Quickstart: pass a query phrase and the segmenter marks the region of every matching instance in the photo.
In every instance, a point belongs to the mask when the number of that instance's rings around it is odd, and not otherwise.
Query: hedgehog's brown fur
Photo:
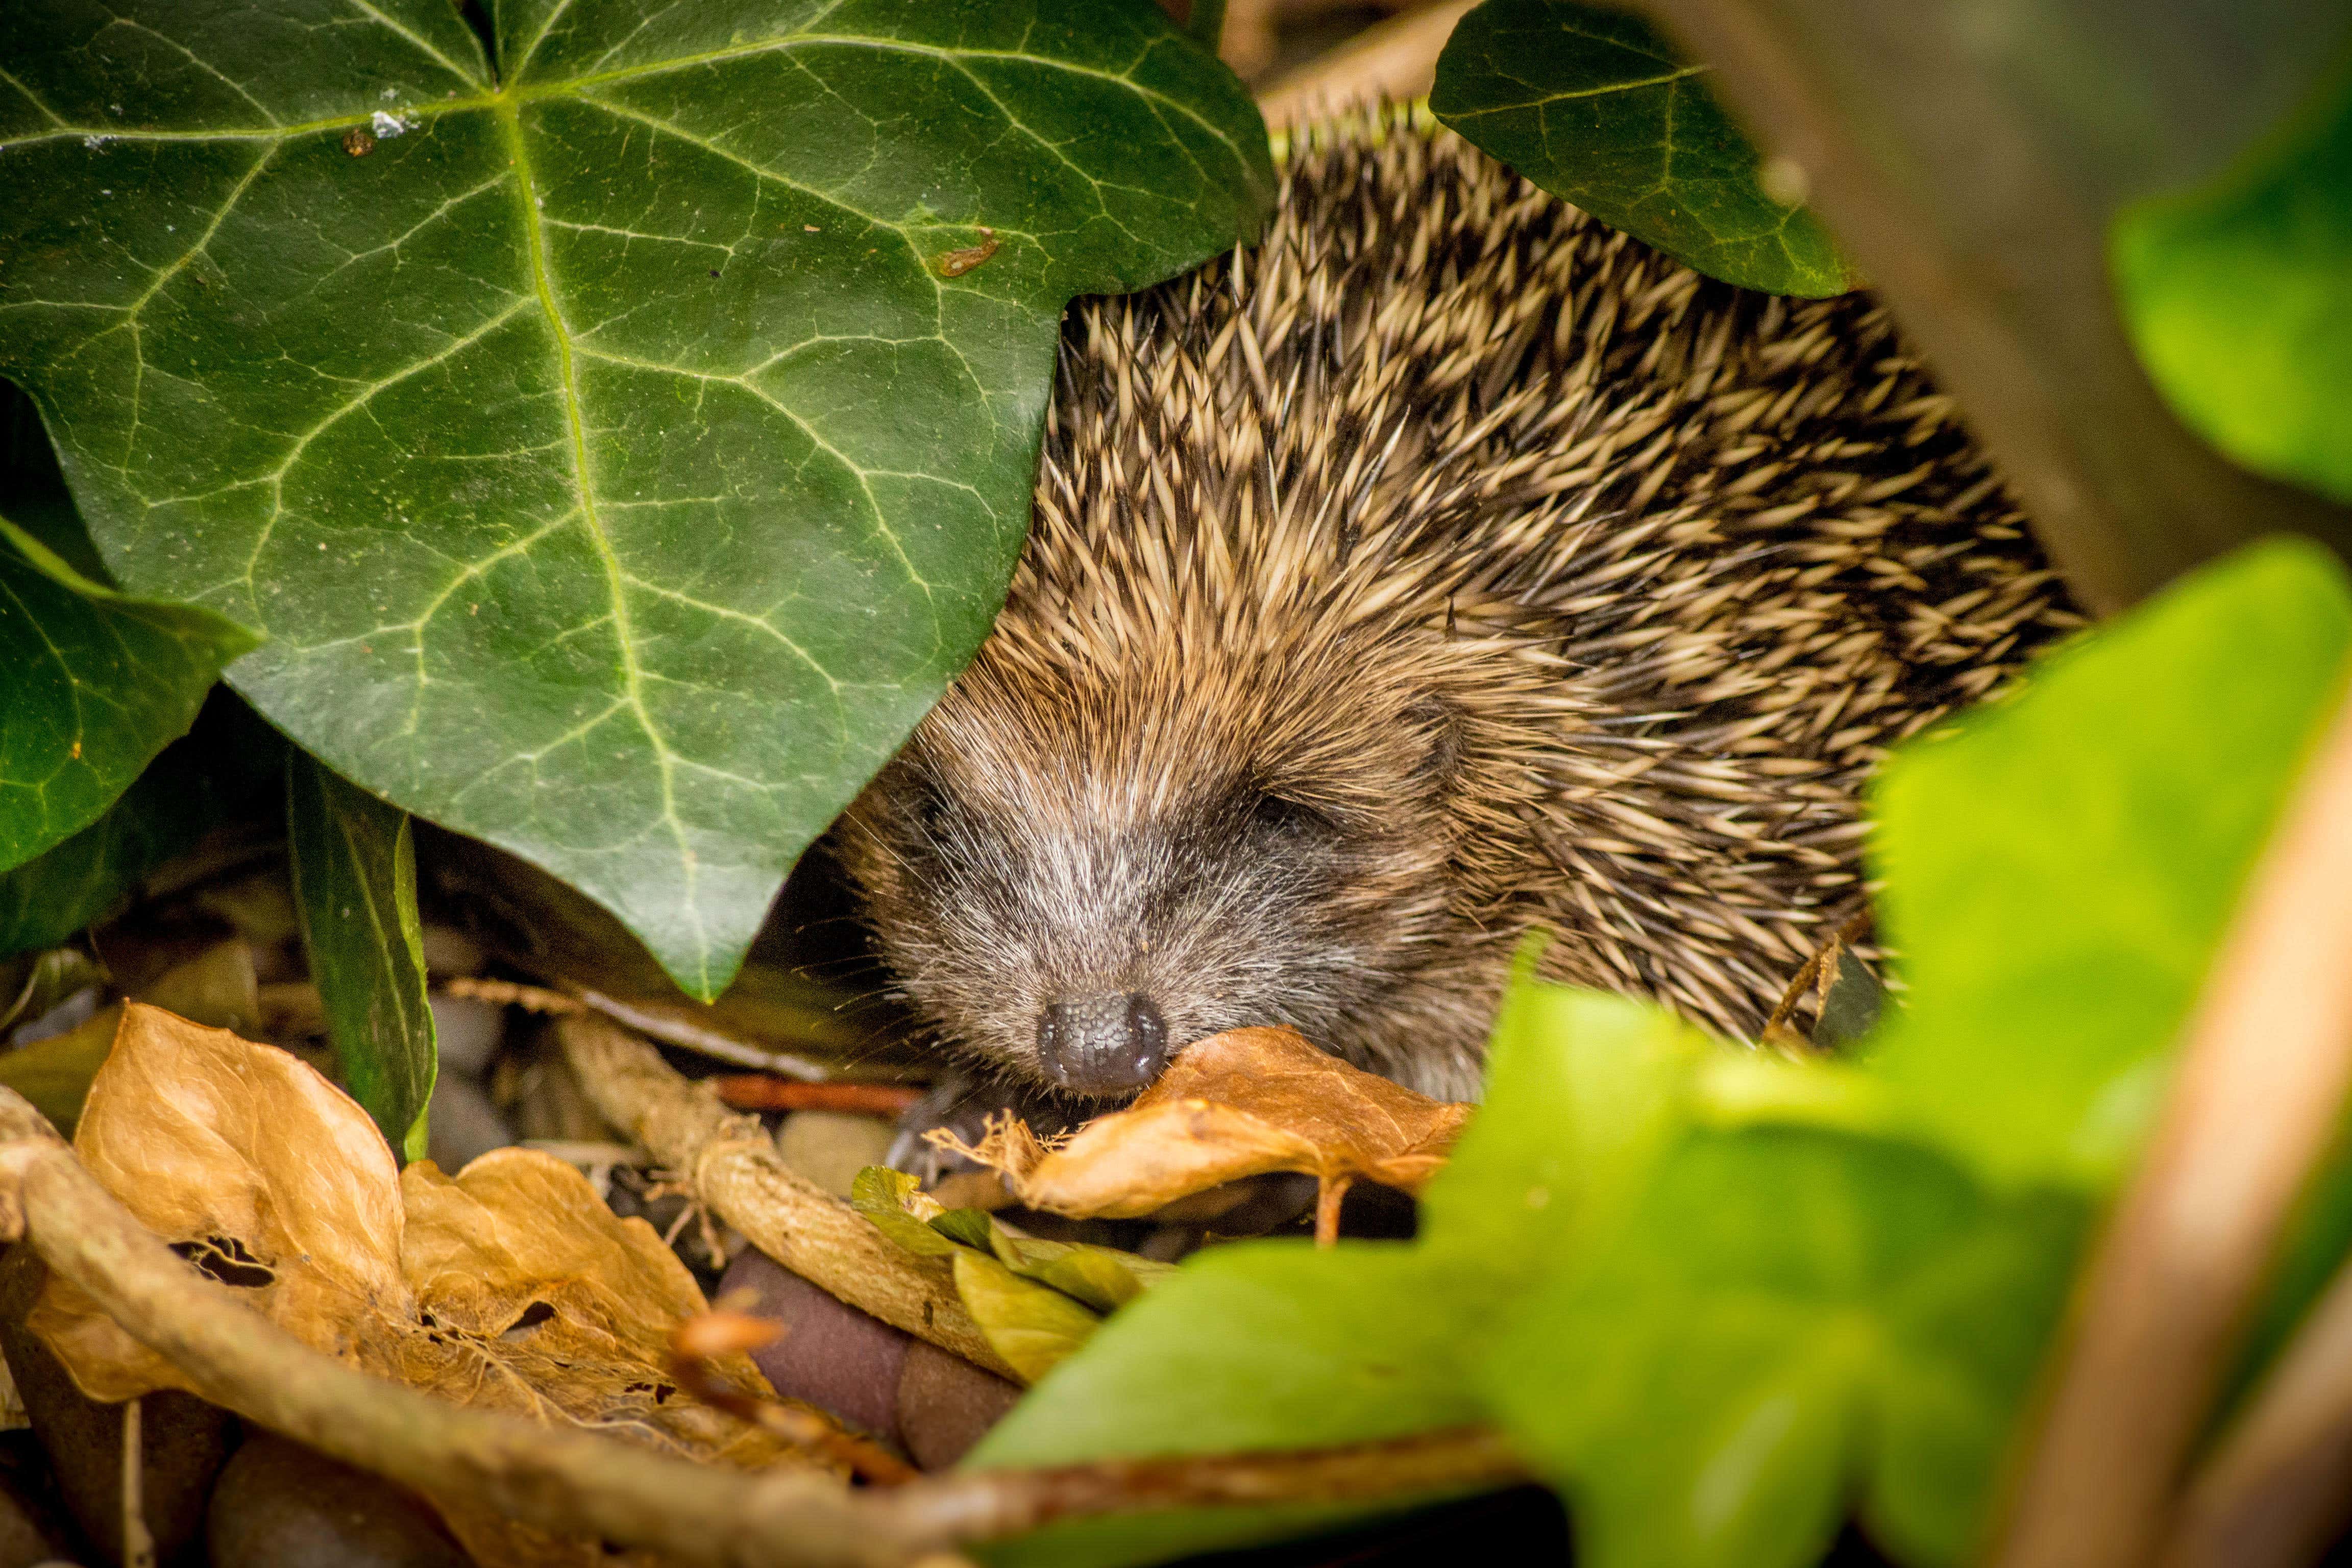
[[[2010,500],[1874,301],[1774,300],[1709,281],[1575,212],[1451,137],[1379,116],[1296,147],[1265,243],[1141,296],[1083,303],[1069,318],[1029,545],[995,636],[850,817],[841,842],[888,958],[911,998],[961,1047],[1033,1074],[1039,1006],[1087,989],[1152,994],[1177,1043],[1233,1024],[1291,1021],[1327,1048],[1444,1095],[1471,1092],[1484,1029],[1518,936],[1549,927],[1552,973],[1657,998],[1721,1033],[1751,1035],[1787,975],[1860,903],[1858,788],[1888,745],[1995,687],[2026,653],[2077,621]]]

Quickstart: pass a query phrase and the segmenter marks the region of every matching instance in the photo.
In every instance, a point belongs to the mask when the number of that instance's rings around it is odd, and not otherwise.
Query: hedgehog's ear
[[[1402,717],[1406,729],[1422,740],[1425,749],[1414,770],[1414,777],[1441,786],[1450,782],[1459,768],[1464,746],[1464,713],[1458,705],[1445,697],[1433,694],[1416,700],[1405,709]]]

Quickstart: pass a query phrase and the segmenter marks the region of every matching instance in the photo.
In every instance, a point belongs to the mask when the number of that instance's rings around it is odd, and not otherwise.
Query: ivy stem
[[[2177,1491],[2294,1206],[2334,1138],[2352,1079],[2352,701],[2336,711],[2259,862],[2189,1024],[2171,1090],[2147,1153],[2118,1205],[2084,1278],[2054,1386],[1992,1563],[1995,1568],[2137,1568],[2154,1560],[2175,1519]],[[2336,1511],[2344,1500],[2338,1486],[2311,1505]]]

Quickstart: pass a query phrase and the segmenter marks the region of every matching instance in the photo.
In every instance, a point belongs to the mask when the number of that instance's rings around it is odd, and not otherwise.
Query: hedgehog
[[[1475,1095],[1486,1035],[1524,934],[1549,931],[1540,967],[1554,979],[1652,998],[1710,1032],[1752,1039],[1789,975],[1866,905],[1860,789],[1892,745],[1988,693],[2080,617],[2001,482],[1877,301],[1773,298],[1709,279],[1590,217],[1425,121],[1386,110],[1294,141],[1264,239],[1152,290],[1076,304],[1066,321],[1028,542],[995,628],[970,667],[843,818],[835,847],[897,987],[981,1084],[1080,1109],[1131,1096],[1186,1042],[1238,1025],[1286,1024],[1337,1056],[1443,1099]]]

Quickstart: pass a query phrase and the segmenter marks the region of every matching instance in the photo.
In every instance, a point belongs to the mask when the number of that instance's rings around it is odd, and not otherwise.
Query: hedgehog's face
[[[1344,1053],[1383,998],[1446,948],[1449,805],[1462,739],[1458,714],[1442,696],[1401,682],[1379,657],[1337,650],[1312,660],[1202,666],[1196,653],[1150,674],[1126,668],[1116,682],[1005,668],[984,655],[852,812],[842,843],[886,954],[910,997],[956,1042],[1025,1079],[1089,1100],[1122,1098],[1152,1081],[1171,1052],[1207,1034],[1245,1025],[1286,1024]]]

